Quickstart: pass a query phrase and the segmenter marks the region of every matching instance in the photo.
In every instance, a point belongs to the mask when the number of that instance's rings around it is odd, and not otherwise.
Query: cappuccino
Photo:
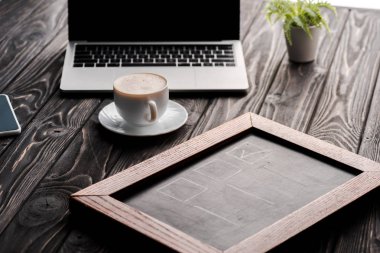
[[[131,74],[120,78],[115,81],[114,88],[116,90],[127,95],[127,94],[136,95],[141,95],[154,93],[160,91],[166,87],[166,80],[162,77],[158,75],[154,74],[143,73],[141,74]]]
[[[144,126],[156,123],[161,116],[165,113],[169,99],[169,92],[166,79],[163,77],[155,74],[147,73],[143,73],[139,74],[131,74],[118,78],[114,83],[114,101],[119,115],[128,123],[137,126]]]

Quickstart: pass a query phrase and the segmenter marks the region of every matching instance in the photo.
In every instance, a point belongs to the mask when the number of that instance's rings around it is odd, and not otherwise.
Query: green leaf
[[[264,9],[265,17],[270,24],[273,24],[279,21],[283,21],[283,29],[287,40],[291,45],[291,30],[295,27],[301,27],[311,38],[311,34],[310,27],[312,26],[319,27],[323,27],[330,32],[330,29],[326,20],[321,14],[321,8],[325,8],[331,11],[336,15],[336,9],[329,3],[325,1],[313,0],[298,0],[294,2],[287,0],[268,0],[266,5]]]

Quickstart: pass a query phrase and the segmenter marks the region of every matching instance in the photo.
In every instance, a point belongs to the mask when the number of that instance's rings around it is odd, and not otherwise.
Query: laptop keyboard
[[[156,45],[93,45],[76,45],[74,61],[74,67],[122,67],[157,66],[190,67],[231,67],[235,66],[234,54],[232,45]]]

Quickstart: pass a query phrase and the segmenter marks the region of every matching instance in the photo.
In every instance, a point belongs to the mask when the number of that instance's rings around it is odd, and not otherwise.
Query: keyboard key
[[[232,58],[233,60],[233,55],[216,55],[216,58]]]
[[[92,60],[92,57],[88,56],[75,56],[74,59],[77,60]]]
[[[75,54],[76,58],[78,56],[89,56],[90,54],[86,52],[80,51],[78,52],[76,49]]]
[[[205,48],[205,49],[210,50],[215,50],[216,49],[216,45],[207,45]]]
[[[75,59],[74,62],[75,63],[95,63],[98,61],[96,60],[89,59],[83,60],[79,60]]]
[[[95,64],[93,63],[85,63],[84,66],[87,67],[94,67]]]
[[[224,66],[224,63],[215,63],[215,66]]]
[[[232,50],[232,45],[218,45],[218,49],[231,50]]]
[[[83,63],[74,63],[73,67],[83,67]]]
[[[199,67],[203,65],[199,63],[198,63],[192,63],[193,68],[194,67]]]
[[[176,66],[177,61],[179,66],[199,66],[198,64],[205,66],[235,66],[233,51],[233,47],[231,44],[215,45],[204,45],[200,44],[196,45],[119,45],[115,44],[111,45],[103,45],[94,44],[90,45],[76,45],[76,54],[74,60],[75,66],[93,66],[104,67],[103,65],[111,67],[116,67],[121,65],[136,66]]]
[[[132,59],[122,59],[122,61],[120,62],[125,63],[131,63],[132,61]]]
[[[123,63],[122,66],[125,67],[153,67],[170,66],[176,66],[176,64],[172,63]]]
[[[234,59],[211,59],[211,61],[217,63],[230,62],[234,62]]]
[[[95,59],[104,59],[104,56],[99,54],[94,54],[93,57]]]
[[[89,60],[87,61],[83,61],[80,63],[88,64],[86,63],[90,64],[94,64],[98,62],[95,60]]]
[[[182,58],[182,55],[180,54],[171,54],[171,58],[178,58],[178,59]]]
[[[138,59],[138,56],[137,55],[129,54],[127,56],[128,59]]]
[[[235,63],[226,63],[226,66],[230,67],[235,66]]]

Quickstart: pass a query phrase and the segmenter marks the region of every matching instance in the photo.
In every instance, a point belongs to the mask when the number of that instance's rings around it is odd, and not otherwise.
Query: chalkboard
[[[269,225],[275,222],[356,176],[343,169],[341,164],[335,166],[325,162],[253,133],[251,133],[243,138],[226,146],[222,149],[181,170],[181,172],[164,179],[154,185],[150,184],[144,189],[126,198],[121,195],[116,195],[121,201],[190,235],[221,250],[225,250]]]
[[[218,127],[85,189],[73,195],[73,200],[83,204],[178,251],[185,252],[257,252],[266,251],[281,243],[373,189],[380,184],[380,167],[377,163],[259,116],[249,113]]]

